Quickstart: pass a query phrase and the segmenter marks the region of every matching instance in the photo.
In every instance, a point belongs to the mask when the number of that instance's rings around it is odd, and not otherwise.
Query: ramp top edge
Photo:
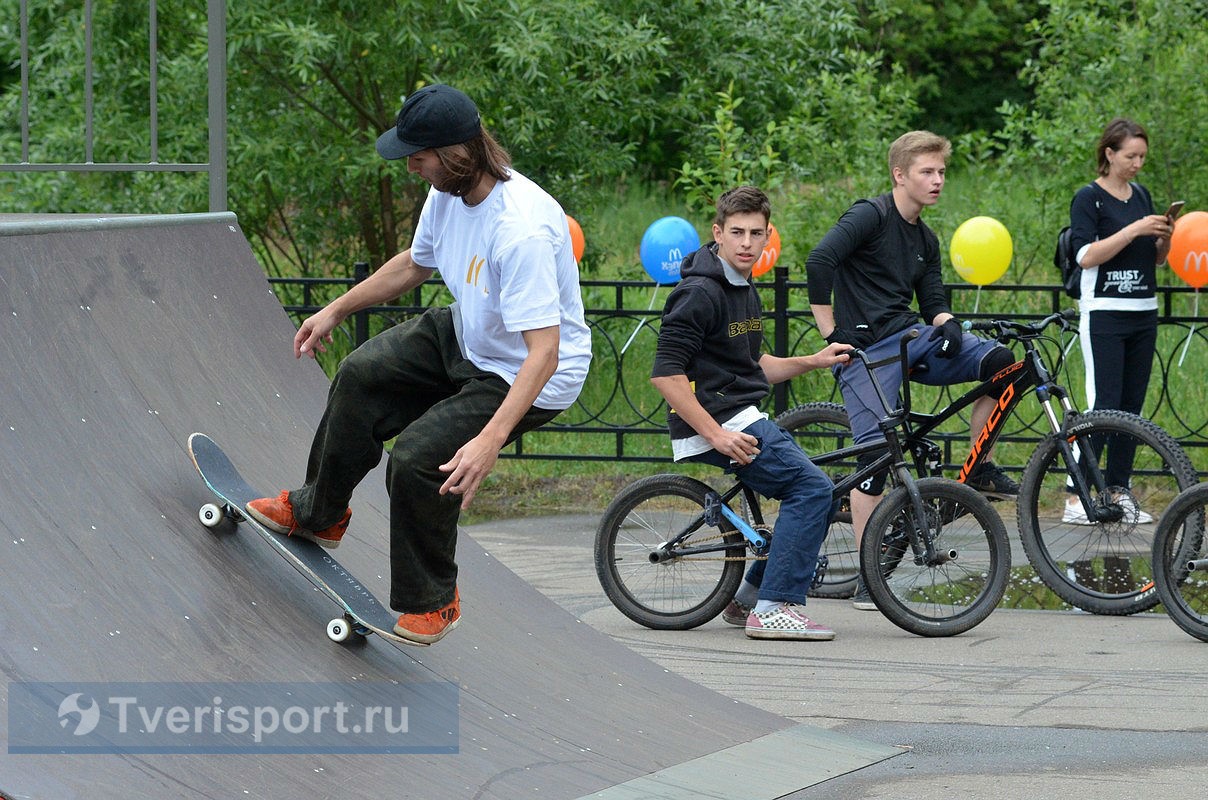
[[[218,212],[145,215],[116,215],[112,216],[83,214],[0,214],[0,236],[10,236],[149,227],[161,227],[197,224],[214,224],[218,223],[237,224],[237,216],[232,212]]]

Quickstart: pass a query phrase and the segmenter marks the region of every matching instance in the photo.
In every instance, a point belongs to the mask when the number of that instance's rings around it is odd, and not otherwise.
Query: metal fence
[[[647,281],[583,281],[587,322],[593,333],[593,364],[581,399],[552,423],[526,435],[502,454],[506,458],[590,461],[669,462],[665,424],[666,405],[649,384],[649,372],[662,304],[670,290]],[[1208,391],[1203,386],[1208,353],[1202,318],[1190,313],[1195,305],[1190,288],[1166,287],[1160,289],[1159,347],[1143,416],[1156,421],[1183,443],[1203,476],[1208,470]],[[766,343],[769,352],[781,356],[813,352],[823,345],[806,302],[806,283],[789,279],[790,269],[778,265],[758,287],[764,296]],[[952,284],[947,287],[951,305],[962,318],[1038,319],[1074,305],[1056,285],[993,285],[982,288]],[[378,331],[448,299],[442,284],[434,279],[395,304],[366,309],[347,320],[338,333],[342,343],[323,366],[332,371],[337,358]],[[358,264],[355,279],[270,279],[287,312],[298,322],[368,273],[368,265]],[[830,373],[815,372],[774,387],[764,409],[773,416],[799,403],[822,400],[842,401]],[[1020,443],[1029,453],[1047,428],[1039,404],[1022,404],[1004,430],[999,446]],[[1046,344],[1049,363],[1063,362],[1060,381],[1082,399],[1083,368],[1076,336]],[[959,467],[969,450],[969,430],[957,428],[937,434],[948,466]],[[965,389],[919,387],[914,407],[922,411],[940,409]],[[1014,459],[1005,463],[1021,468],[1023,461]]]
[[[93,0],[84,0],[81,39],[84,72],[81,89],[83,102],[82,161],[31,161],[31,131],[37,129],[31,122],[31,52],[28,0],[21,0],[18,7],[18,47],[20,70],[20,99],[19,122],[21,141],[20,161],[0,164],[0,172],[206,172],[209,182],[209,211],[214,212],[227,210],[226,81],[226,0],[206,0],[207,28],[207,85],[208,107],[207,120],[208,160],[203,163],[162,162],[159,155],[158,40],[158,2],[149,0],[147,38],[149,55],[148,70],[149,95],[147,101],[149,148],[146,162],[94,162]],[[37,53],[38,43],[33,42],[33,51]]]

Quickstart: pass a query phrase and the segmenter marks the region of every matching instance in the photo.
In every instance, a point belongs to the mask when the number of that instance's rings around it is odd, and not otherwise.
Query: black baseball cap
[[[401,159],[425,149],[462,143],[477,136],[482,130],[479,113],[474,103],[463,93],[447,85],[433,84],[420,89],[407,97],[397,118],[396,127],[384,132],[377,140],[376,149],[384,159]]]

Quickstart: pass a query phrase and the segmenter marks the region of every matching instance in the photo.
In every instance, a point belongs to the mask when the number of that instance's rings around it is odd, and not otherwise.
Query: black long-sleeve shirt
[[[857,201],[848,209],[811,252],[806,263],[809,299],[812,305],[833,305],[838,340],[861,347],[880,341],[918,322],[921,313],[923,321],[930,323],[937,314],[950,311],[943,288],[938,238],[922,220],[912,225],[899,214],[891,192],[874,198]],[[918,313],[910,305],[917,295],[919,306]]]
[[[1147,311],[1157,309],[1156,278],[1157,244],[1154,236],[1139,236],[1104,263],[1081,271],[1082,288],[1079,306],[1083,312],[1102,310]],[[1096,241],[1109,237],[1135,221],[1155,212],[1147,189],[1134,182],[1132,196],[1127,200],[1120,200],[1094,182],[1079,189],[1072,201],[1070,213],[1072,242],[1076,253]]]

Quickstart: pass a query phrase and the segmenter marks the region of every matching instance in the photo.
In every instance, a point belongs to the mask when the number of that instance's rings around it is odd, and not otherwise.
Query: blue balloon
[[[680,217],[668,216],[657,220],[648,227],[643,236],[640,247],[640,256],[643,267],[653,280],[660,285],[675,284],[680,278],[680,265],[683,258],[700,247],[700,238],[694,226],[688,221]]]

